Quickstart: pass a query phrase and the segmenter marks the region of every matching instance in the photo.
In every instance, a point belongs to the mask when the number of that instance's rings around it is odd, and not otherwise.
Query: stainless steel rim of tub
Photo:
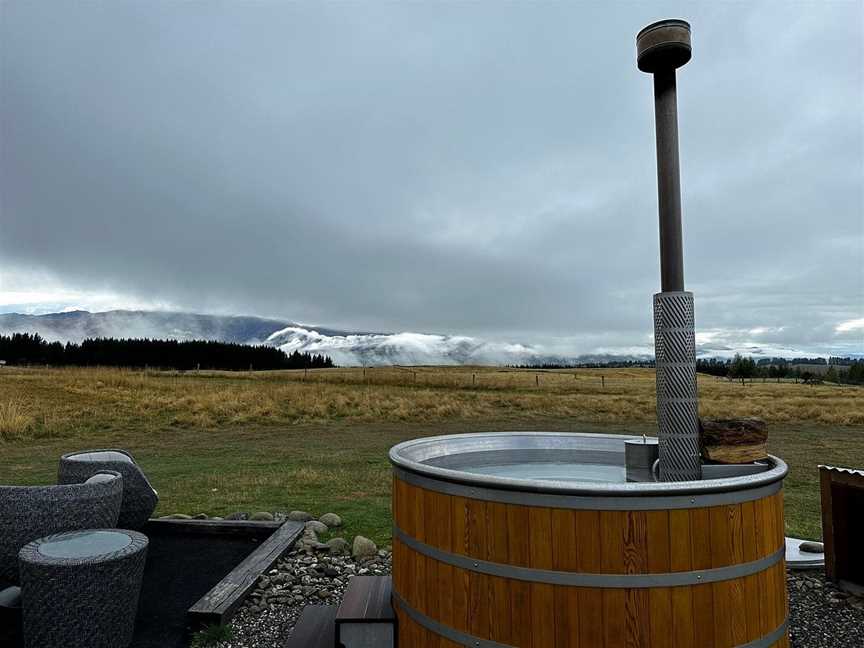
[[[645,482],[633,483],[539,480],[476,474],[428,463],[432,461],[446,462],[448,458],[468,453],[511,451],[515,460],[520,453],[528,451],[565,451],[606,454],[608,464],[624,466],[624,445],[626,441],[642,441],[642,436],[616,434],[508,431],[493,433],[475,433],[446,435],[409,440],[392,447],[389,453],[390,462],[397,468],[429,478],[484,488],[567,495],[640,497],[651,496],[679,496],[749,490],[771,485],[783,480],[788,471],[787,464],[777,457],[769,455],[766,470],[760,473],[695,481],[669,482]]]

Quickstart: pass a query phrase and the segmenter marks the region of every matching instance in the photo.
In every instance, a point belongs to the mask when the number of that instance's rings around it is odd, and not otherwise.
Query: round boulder
[[[328,526],[320,521],[315,520],[311,520],[305,523],[305,529],[313,531],[316,533],[326,533],[328,530]]]
[[[352,555],[355,559],[360,558],[377,557],[378,549],[374,542],[369,539],[359,535],[355,537],[352,550]]]
[[[325,543],[328,548],[330,553],[336,555],[345,555],[350,553],[350,547],[348,542],[343,538],[337,537],[329,540]]]
[[[342,520],[340,516],[334,513],[326,513],[320,517],[319,521],[325,525],[330,528],[334,528],[342,526]]]
[[[820,542],[807,541],[800,543],[799,548],[801,552],[808,553],[820,554],[824,553],[824,544]]]
[[[307,522],[315,518],[307,512],[294,510],[296,511],[291,511],[288,515],[288,520],[299,522]]]
[[[255,512],[248,517],[250,521],[273,521],[274,517],[272,513],[263,511],[259,512]]]

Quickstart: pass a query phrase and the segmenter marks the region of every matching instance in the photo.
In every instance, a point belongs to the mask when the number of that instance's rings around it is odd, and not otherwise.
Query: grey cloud
[[[634,33],[653,19],[682,15],[694,24],[694,59],[679,75],[687,280],[697,299],[697,325],[737,336],[759,327],[772,331],[761,343],[819,349],[854,348],[857,332],[838,340],[835,325],[864,316],[864,62],[861,4],[717,3],[418,4],[156,3],[53,3],[13,1],[0,4],[0,270],[34,266],[79,289],[96,286],[193,310],[256,314],[370,330],[412,330],[545,340],[589,340],[600,346],[644,345],[650,330],[650,294],[659,288],[651,80],[634,66]]]

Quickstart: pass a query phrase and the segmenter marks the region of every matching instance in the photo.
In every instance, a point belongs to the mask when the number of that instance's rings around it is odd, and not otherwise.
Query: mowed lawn
[[[235,511],[286,511],[298,508],[318,514],[334,510],[346,520],[345,536],[361,533],[385,544],[390,541],[390,471],[386,451],[400,440],[436,434],[494,430],[540,430],[654,433],[654,373],[648,369],[606,369],[547,371],[480,368],[401,368],[320,370],[315,372],[195,373],[129,371],[112,369],[0,369],[0,484],[53,483],[58,457],[65,451],[116,446],[132,451],[160,493],[159,515],[176,512],[222,515]],[[700,375],[700,408],[703,416],[759,416],[769,421],[770,449],[791,465],[785,489],[788,534],[811,538],[820,537],[817,464],[822,463],[864,467],[864,389],[848,386],[758,382],[746,386]]]

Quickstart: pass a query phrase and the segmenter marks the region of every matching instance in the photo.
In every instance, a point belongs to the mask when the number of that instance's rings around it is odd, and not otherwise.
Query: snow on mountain
[[[289,326],[272,334],[266,341],[288,353],[295,351],[329,355],[337,365],[350,366],[475,364],[480,365],[523,364],[553,360],[544,360],[541,353],[531,347],[519,344],[492,342],[466,336],[437,335],[408,332],[389,334],[361,334],[327,335],[318,331],[297,326]]]

